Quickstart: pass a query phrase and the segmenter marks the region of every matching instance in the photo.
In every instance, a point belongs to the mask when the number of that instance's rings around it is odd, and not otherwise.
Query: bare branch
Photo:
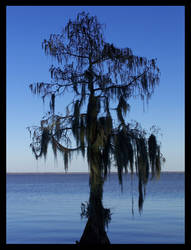
[[[121,85],[117,85],[116,83],[112,83],[114,84],[110,86],[105,88],[98,88],[94,89],[94,91],[98,91],[102,90],[103,91],[107,91],[108,89],[115,88],[127,88],[131,86],[135,81],[136,83],[137,78],[138,79],[145,74],[148,70],[150,68],[146,68],[148,69],[146,70],[141,74],[139,76],[135,77],[134,78],[132,81],[127,84]]]
[[[82,147],[80,146],[76,148],[71,148],[65,147],[58,142],[54,137],[53,135],[52,138],[54,141],[54,142],[57,146],[60,151],[73,151],[78,150]]]

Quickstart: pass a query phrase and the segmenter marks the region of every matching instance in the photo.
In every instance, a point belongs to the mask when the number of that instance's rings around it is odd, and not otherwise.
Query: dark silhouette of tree
[[[55,158],[58,151],[63,154],[65,170],[68,170],[68,163],[74,152],[81,152],[82,156],[87,158],[90,175],[90,197],[87,207],[82,207],[83,213],[87,215],[88,221],[80,242],[82,244],[90,243],[109,244],[109,240],[105,231],[105,227],[110,218],[110,210],[104,208],[102,204],[103,184],[110,171],[111,164],[116,164],[119,182],[122,187],[122,173],[130,171],[132,175],[135,171],[139,181],[139,208],[141,212],[144,198],[144,190],[149,178],[149,170],[151,169],[152,177],[159,176],[163,157],[160,151],[160,146],[157,142],[155,134],[147,135],[138,123],[133,124],[126,121],[126,114],[131,110],[128,102],[131,97],[139,97],[148,101],[159,81],[160,72],[155,59],[148,60],[144,57],[135,56],[130,48],[119,49],[112,44],[104,42],[102,26],[98,21],[96,16],[90,16],[86,12],[78,13],[76,20],[68,22],[61,34],[52,34],[49,39],[43,41],[42,47],[47,55],[56,58],[58,65],[50,67],[52,83],[40,82],[31,84],[30,88],[33,94],[41,95],[43,101],[47,96],[50,100],[50,112],[42,119],[40,127],[30,127],[29,130],[32,135],[31,149],[37,159],[42,156],[46,157],[48,145],[51,143]],[[68,91],[74,94],[72,101],[67,105],[65,116],[55,114],[55,103],[56,97],[65,95]]]

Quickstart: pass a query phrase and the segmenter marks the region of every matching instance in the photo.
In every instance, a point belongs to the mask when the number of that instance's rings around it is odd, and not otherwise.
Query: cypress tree
[[[160,146],[157,142],[156,135],[152,133],[147,139],[143,129],[128,122],[125,115],[131,110],[128,102],[131,97],[139,97],[148,101],[152,95],[155,87],[159,82],[160,72],[155,59],[148,60],[147,58],[134,55],[130,48],[119,48],[105,41],[103,35],[103,27],[98,21],[96,16],[92,16],[84,12],[78,14],[76,20],[70,20],[60,34],[51,34],[48,40],[43,40],[42,47],[46,54],[57,60],[58,66],[50,66],[51,83],[43,82],[33,83],[29,86],[33,94],[40,95],[42,99],[49,98],[50,102],[50,110],[47,115],[41,122],[41,126],[29,128],[32,138],[31,148],[37,159],[42,156],[46,157],[48,144],[52,144],[53,154],[57,157],[57,150],[63,154],[65,170],[68,170],[68,162],[74,152],[81,152],[82,156],[87,158],[90,175],[89,181],[90,187],[90,196],[88,206],[82,205],[82,215],[86,215],[88,219],[84,232],[80,240],[80,244],[96,243],[101,244],[109,244],[109,240],[104,229],[111,218],[110,210],[103,207],[102,200],[104,182],[110,172],[111,164],[116,164],[119,182],[122,186],[123,172],[136,173],[139,181],[139,208],[141,212],[144,199],[144,190],[149,178],[149,169],[152,173],[152,177],[159,176],[163,157],[160,151]],[[73,100],[66,108],[65,115],[59,115],[55,113],[55,105],[57,96],[66,96],[67,90],[74,94]],[[73,135],[75,144],[71,139]]]

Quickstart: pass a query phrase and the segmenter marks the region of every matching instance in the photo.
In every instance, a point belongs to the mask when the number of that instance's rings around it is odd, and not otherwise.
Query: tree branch
[[[98,90],[107,91],[108,89],[115,88],[127,88],[131,86],[136,80],[142,76],[147,72],[149,68],[148,69],[143,72],[143,73],[136,77],[130,82],[126,85],[118,85],[114,83],[114,84],[106,88],[97,88],[93,90],[95,91],[100,91]]]
[[[64,54],[76,57],[89,59],[89,57],[87,56],[77,55],[72,53],[68,51],[63,52]]]
[[[62,151],[73,151],[78,150],[82,147],[80,146],[76,148],[68,148],[61,145],[54,137],[53,135],[52,138],[56,144],[58,148]]]

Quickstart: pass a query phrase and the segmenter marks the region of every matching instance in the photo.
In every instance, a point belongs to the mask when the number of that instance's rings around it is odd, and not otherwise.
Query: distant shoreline
[[[37,175],[43,174],[44,175],[49,175],[54,174],[59,175],[63,175],[78,174],[89,174],[89,172],[7,172],[6,175],[28,175],[32,174]],[[163,171],[160,173],[186,173],[183,171]],[[117,174],[117,172],[112,172],[109,174]]]

